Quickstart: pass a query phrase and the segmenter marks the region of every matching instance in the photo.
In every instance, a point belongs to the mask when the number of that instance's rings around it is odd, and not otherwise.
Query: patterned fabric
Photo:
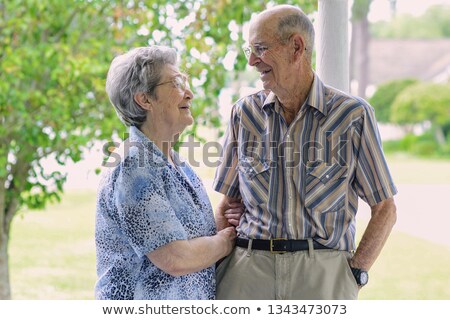
[[[131,127],[129,138],[116,153],[115,157],[121,156],[121,162],[105,174],[99,188],[97,204],[96,224],[97,272],[99,278],[95,288],[96,299],[213,299],[215,295],[215,270],[213,266],[198,272],[178,277],[170,276],[151,263],[146,254],[173,241],[190,239],[202,236],[210,236],[216,233],[212,209],[208,197],[200,180],[187,163],[181,162],[174,151],[173,154],[178,170],[169,164],[166,157],[146,136],[135,127]]]
[[[241,237],[260,239],[280,238],[297,239],[311,238],[328,247],[343,250],[355,250],[355,218],[359,197],[372,206],[394,195],[396,191],[383,154],[373,108],[362,99],[350,96],[333,88],[324,85],[316,74],[308,98],[289,127],[282,116],[282,108],[274,93],[262,91],[239,100],[233,107],[230,122],[225,138],[221,164],[217,170],[214,185],[215,190],[231,197],[242,197],[247,210],[241,219],[238,231]]]

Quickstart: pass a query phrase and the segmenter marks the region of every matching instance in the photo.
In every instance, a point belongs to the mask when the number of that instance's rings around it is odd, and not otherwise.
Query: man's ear
[[[302,38],[300,34],[293,34],[292,37],[291,41],[293,41],[294,55],[296,56],[298,55],[299,57],[303,55],[303,54],[306,49],[305,42],[303,38]]]
[[[148,94],[141,92],[134,94],[134,100],[139,106],[145,110],[151,110],[152,106],[152,104],[151,100],[148,95]]]

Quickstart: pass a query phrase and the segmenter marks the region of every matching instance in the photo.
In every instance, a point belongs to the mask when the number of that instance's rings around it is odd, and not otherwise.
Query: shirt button
[[[290,135],[289,134],[285,137],[290,138]]]

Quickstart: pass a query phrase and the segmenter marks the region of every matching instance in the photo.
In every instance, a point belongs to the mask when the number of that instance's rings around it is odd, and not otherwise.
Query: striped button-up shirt
[[[298,239],[311,238],[328,247],[343,250],[355,250],[355,220],[358,204],[358,195],[371,206],[397,194],[384,157],[373,108],[365,101],[324,85],[316,74],[307,99],[291,124],[287,125],[282,114],[282,107],[274,93],[264,91],[242,98],[233,106],[230,123],[226,133],[221,161],[216,173],[213,189],[231,197],[242,197],[246,208],[237,230],[240,236],[253,239],[273,239],[277,238]]]

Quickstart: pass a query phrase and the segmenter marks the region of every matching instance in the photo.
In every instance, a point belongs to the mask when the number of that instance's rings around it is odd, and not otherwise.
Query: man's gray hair
[[[155,92],[157,84],[160,82],[163,68],[166,64],[176,65],[177,61],[177,55],[175,49],[162,46],[150,46],[148,47],[138,47],[114,58],[108,72],[106,82],[106,91],[121,121],[127,126],[137,126],[139,129],[146,119],[147,111],[142,108],[135,102],[134,97],[135,93],[147,93],[153,98],[158,99]]]
[[[307,54],[311,59],[314,46],[314,41],[315,33],[313,25],[311,21],[305,13],[300,10],[296,11],[298,12],[286,15],[280,18],[278,25],[278,35],[281,41],[284,43],[288,42],[290,36],[294,33],[300,33],[304,37]]]

